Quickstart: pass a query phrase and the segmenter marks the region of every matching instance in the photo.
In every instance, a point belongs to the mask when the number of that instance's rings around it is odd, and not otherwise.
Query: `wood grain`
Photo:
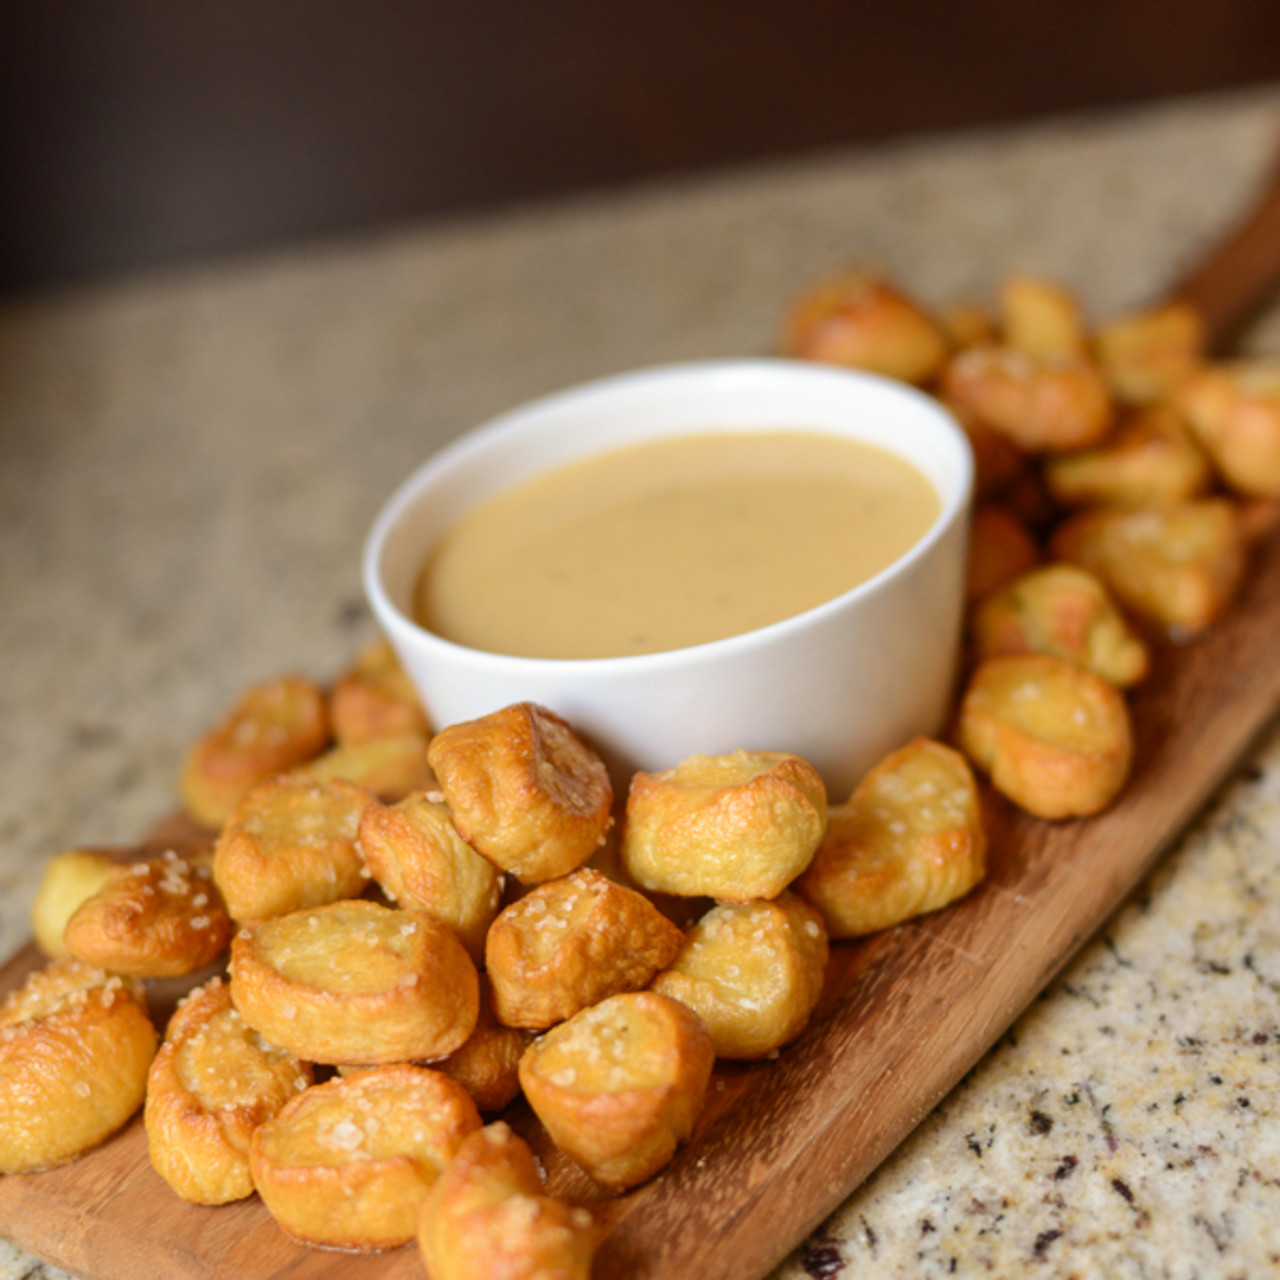
[[[826,990],[814,1023],[776,1062],[719,1068],[695,1137],[661,1177],[613,1201],[554,1149],[521,1103],[508,1117],[532,1142],[547,1166],[552,1190],[587,1201],[612,1224],[595,1273],[616,1280],[696,1275],[701,1280],[745,1280],[766,1274],[906,1137],[1111,913],[1213,793],[1280,706],[1280,665],[1273,650],[1280,631],[1280,541],[1263,544],[1243,600],[1221,625],[1193,645],[1160,651],[1152,680],[1134,698],[1139,765],[1119,803],[1097,819],[1060,824],[1038,822],[991,802],[993,849],[988,879],[954,907],[863,941],[835,946]],[[233,1276],[251,1280],[420,1280],[425,1273],[415,1248],[369,1257],[310,1250],[286,1240],[256,1199],[216,1209],[183,1205],[151,1169],[139,1120],[102,1147],[63,1168],[0,1179],[0,1234],[38,1256],[92,1280],[133,1280],[152,1275],[201,1280]],[[39,960],[29,945],[0,970],[0,992],[14,986]],[[155,832],[151,845],[189,838],[180,825]]]

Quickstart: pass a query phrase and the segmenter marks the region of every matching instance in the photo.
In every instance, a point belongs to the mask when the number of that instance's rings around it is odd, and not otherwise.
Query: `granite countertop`
[[[491,216],[155,273],[0,305],[0,952],[20,946],[44,858],[66,846],[135,840],[172,808],[182,752],[246,683],[289,669],[331,676],[373,631],[358,584],[360,542],[381,500],[400,476],[446,440],[498,409],[582,379],[659,361],[770,352],[787,299],[812,278],[853,261],[877,263],[930,303],[990,293],[1004,272],[1023,268],[1069,281],[1098,318],[1149,299],[1223,229],[1269,167],[1280,126],[1280,89],[1266,88],[1139,109],[839,152]],[[778,1271],[778,1277],[1002,1275],[1254,1278],[1280,1269],[1280,733],[1273,728],[1210,809],[1073,963],[889,1161]],[[0,1278],[58,1274],[0,1242]],[[1264,317],[1251,342],[1280,350],[1280,310]]]

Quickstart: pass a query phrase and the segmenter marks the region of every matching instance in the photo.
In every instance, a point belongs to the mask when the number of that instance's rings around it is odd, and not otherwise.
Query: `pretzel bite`
[[[997,323],[989,308],[982,302],[971,300],[961,300],[944,305],[939,314],[939,322],[952,347],[957,350],[995,341],[997,334]]]
[[[229,987],[217,977],[182,1000],[167,1026],[165,1039],[150,1067],[144,1115],[151,1164],[183,1200],[205,1204],[221,1204],[247,1197],[254,1192],[248,1156],[251,1133],[312,1081],[312,1070],[284,1050],[269,1045],[244,1022],[231,1003]]]
[[[456,1155],[465,1137],[481,1127],[480,1117],[465,1090],[440,1072],[401,1062],[338,1077],[297,1094],[275,1116],[254,1130],[249,1155],[254,1184],[273,1217],[289,1236],[306,1243],[333,1248],[370,1251],[393,1248],[415,1239],[418,1211],[433,1182]]]
[[[495,1013],[504,1025],[542,1030],[613,994],[647,987],[654,975],[672,961],[684,940],[681,931],[642,895],[587,867],[540,886],[503,910],[490,928],[485,949],[486,968],[492,983]]]
[[[568,873],[584,863],[604,841],[611,822],[612,790],[604,764],[558,715],[533,703],[518,703],[478,719],[448,727],[433,737],[428,757],[459,832],[467,843],[524,884],[535,884]]]
[[[343,779],[362,787],[384,802],[395,802],[414,791],[435,787],[435,780],[427,760],[428,740],[423,734],[411,732],[334,746],[307,763],[294,769],[293,774],[323,781]]]
[[[1131,506],[1165,505],[1195,497],[1207,490],[1213,478],[1209,460],[1176,413],[1166,407],[1157,406],[1130,415],[1109,440],[1096,448],[1053,456],[1045,460],[1044,479],[1055,500],[1070,507],[1104,504]]]
[[[498,1021],[492,1009],[492,990],[487,974],[482,973],[479,1013],[475,1029],[465,1043],[452,1054],[436,1063],[435,1067],[464,1086],[482,1113],[491,1113],[503,1110],[519,1094],[518,1062],[533,1039],[532,1033],[519,1028],[506,1026]]]
[[[66,1161],[99,1144],[126,1123],[143,1102],[148,1069],[156,1048],[156,1032],[146,1012],[141,986],[76,959],[64,959],[33,973],[0,1007],[0,1174],[35,1170]]]
[[[423,911],[390,909],[369,901],[344,901],[258,922],[240,929],[232,944],[231,997],[244,1019],[269,1042],[287,1049],[300,1059],[321,1063],[378,1064],[443,1058],[463,1044],[475,1026],[478,1010],[478,980],[475,967],[453,932]]]
[[[1227,608],[1244,579],[1246,543],[1236,511],[1230,502],[1220,499],[1199,499],[1160,508],[1133,509],[1105,508],[1081,512],[1058,525],[1050,544],[1053,556],[1084,567],[1104,582],[1122,606],[1180,638],[1195,635],[1210,626]]]
[[[483,956],[485,935],[500,906],[503,876],[459,836],[440,794],[417,792],[390,807],[375,804],[367,810],[360,825],[359,842],[371,874],[392,899],[407,907],[420,909],[453,928],[477,963]]]
[[[974,458],[975,468],[974,488],[977,500],[984,501],[1001,494],[1027,471],[1028,457],[1007,437],[989,427],[972,415],[957,414],[956,418],[968,438]]]
[[[1085,356],[1087,350],[1086,331],[1078,301],[1072,293],[1056,284],[1040,278],[1024,275],[1011,275],[1002,282],[1000,290],[1000,318],[1002,334],[1006,344],[1038,360],[1051,361],[1077,360]]]
[[[974,417],[1005,436],[1027,454],[1089,447],[1104,439],[1112,424],[1112,401],[1100,374],[1091,361],[1080,359],[1043,361],[1009,346],[976,346],[961,352],[946,366],[941,383],[942,398],[963,417]]]
[[[645,889],[687,896],[705,895],[729,902],[775,897],[807,866],[826,828],[826,794],[819,773],[798,755],[776,752],[749,752],[740,749],[724,756],[693,755],[674,767],[655,774],[637,772],[631,781],[620,853],[629,875]]]
[[[65,927],[72,914],[88,899],[123,871],[121,864],[105,853],[75,849],[56,855],[47,863],[40,887],[31,907],[31,924],[36,943],[45,956],[55,959],[64,958],[67,954],[63,938]]]
[[[1050,564],[1022,576],[983,602],[972,617],[971,632],[975,656],[980,661],[1007,654],[1044,653],[1075,661],[1118,687],[1128,687],[1144,679],[1149,667],[1148,647],[1130,626],[1101,582],[1083,569],[1067,564]]]
[[[772,901],[716,905],[690,930],[671,967],[658,975],[651,989],[691,1007],[708,1027],[718,1058],[761,1059],[794,1039],[804,1028],[821,992],[828,955],[827,931],[818,910],[786,890]]]
[[[1190,378],[1179,392],[1175,402],[1230,488],[1252,497],[1280,498],[1280,363],[1257,360],[1207,367]]]
[[[1094,335],[1095,354],[1112,393],[1122,403],[1140,405],[1152,404],[1172,396],[1203,359],[1205,342],[1204,323],[1199,313],[1190,304],[1174,302],[1157,308],[1120,317],[1099,326]]]
[[[914,916],[939,909],[967,893],[981,880],[985,870],[986,840],[975,781],[964,757],[936,741],[918,738],[885,758],[862,779],[846,804],[832,806],[827,834],[807,872],[796,882],[796,891],[820,910],[832,938],[847,938],[889,928]]]
[[[1123,696],[1102,678],[1064,659],[1046,655],[1017,655],[991,659],[977,668],[965,692],[959,714],[958,739],[966,755],[989,776],[993,786],[1021,808],[1039,818],[1058,819],[1091,815],[1104,809],[1119,792],[1129,772],[1133,750],[1130,718]]]
[[[555,1143],[601,1184],[617,1191],[642,1183],[670,1161],[678,1144],[689,1137],[703,1101],[714,1060],[714,1042],[700,1018],[683,1003],[648,990],[614,996],[575,1015],[534,1042],[521,1059],[519,1074],[525,1096]]]
[[[170,850],[160,857],[129,864],[75,911],[64,928],[63,941],[69,954],[120,974],[146,978],[179,976],[192,973],[214,962],[226,950],[231,923],[207,865],[193,865]]]
[[[258,783],[317,755],[328,744],[330,731],[326,699],[318,684],[302,677],[283,676],[251,687],[241,695],[225,718],[195,744],[187,756],[181,781],[181,796],[189,815],[207,827],[218,829],[244,794]]]
[[[418,1242],[432,1280],[589,1280],[593,1255],[600,1236],[590,1212],[544,1194],[538,1169],[529,1147],[501,1121],[465,1137],[457,1155],[432,1186],[423,1203],[418,1220]]]
[[[979,601],[1036,566],[1040,559],[1040,551],[1030,532],[1018,518],[1002,506],[984,505],[977,508],[972,516],[966,573],[966,598],[971,603]]]
[[[817,285],[798,298],[786,321],[782,342],[783,355],[864,369],[907,382],[922,384],[933,379],[950,349],[943,328],[917,304],[881,278],[868,273],[855,271]]]
[[[370,879],[356,843],[362,814],[375,802],[372,796],[360,787],[342,780],[321,781],[283,774],[254,787],[233,810],[216,841],[213,863],[214,879],[234,921],[261,919],[360,895]]]
[[[430,735],[430,726],[416,689],[389,642],[381,638],[362,649],[350,667],[337,681],[330,696],[329,711],[334,737],[344,747],[383,738],[409,735],[425,738]]]

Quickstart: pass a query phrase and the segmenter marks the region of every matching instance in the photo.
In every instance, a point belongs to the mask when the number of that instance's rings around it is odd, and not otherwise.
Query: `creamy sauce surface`
[[[415,617],[429,630],[461,645],[508,655],[561,659],[615,657],[674,649],[729,637],[788,618],[832,599],[880,572],[918,542],[938,516],[942,505],[933,487],[916,468],[884,449],[816,432],[778,430],[755,433],[715,432],[647,443],[591,456],[524,481],[469,512],[427,557],[415,594]]]

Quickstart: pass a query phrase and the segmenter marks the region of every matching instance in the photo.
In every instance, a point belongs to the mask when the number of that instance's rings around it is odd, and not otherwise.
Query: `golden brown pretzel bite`
[[[1094,335],[1096,356],[1113,394],[1121,403],[1147,405],[1171,397],[1202,361],[1205,347],[1204,323],[1199,313],[1190,304],[1175,302],[1157,308],[1120,317],[1099,326]]]
[[[292,773],[321,781],[343,779],[362,787],[384,802],[393,803],[414,791],[435,787],[435,780],[428,763],[428,739],[420,733],[406,733],[334,746],[312,760],[294,769]]]
[[[786,890],[775,899],[715,906],[690,930],[671,967],[655,977],[652,990],[685,1003],[699,1015],[711,1033],[717,1057],[739,1059],[763,1058],[791,1041],[805,1028],[822,989],[828,954],[827,931],[818,910]]]
[[[631,781],[620,853],[628,874],[645,889],[688,896],[705,895],[732,902],[775,897],[806,867],[824,833],[826,821],[826,794],[816,769],[793,753],[736,751],[723,756],[695,755],[660,773],[637,772]]]
[[[1003,338],[1006,344],[1039,360],[1050,361],[1078,360],[1087,354],[1086,329],[1078,300],[1071,292],[1048,280],[1023,274],[1007,276],[1000,286],[1000,319]]]
[[[831,806],[827,834],[811,865],[795,884],[796,891],[820,910],[832,938],[848,938],[888,928],[914,916],[942,908],[971,890],[984,875],[987,844],[974,777],[962,755],[938,742],[919,737],[879,762],[859,783],[846,804]]]
[[[479,1013],[475,1029],[465,1043],[451,1055],[435,1063],[435,1067],[465,1087],[482,1113],[493,1113],[504,1109],[520,1092],[518,1073],[519,1060],[533,1039],[532,1032],[500,1024],[492,1010],[492,991],[486,973],[481,973]]]
[[[208,827],[219,828],[242,796],[256,784],[318,755],[328,743],[330,731],[326,699],[318,684],[299,676],[284,676],[253,686],[241,694],[225,718],[196,743],[187,756],[181,781],[182,800],[191,816]]]
[[[1026,574],[982,602],[973,617],[971,629],[976,660],[1018,653],[1046,653],[1077,662],[1119,687],[1128,687],[1144,679],[1149,667],[1148,647],[1129,625],[1101,582],[1082,568],[1067,564],[1051,564]]]
[[[64,943],[69,954],[117,973],[146,978],[189,975],[214,962],[226,949],[230,933],[230,921],[207,864],[193,865],[170,850],[160,857],[128,864],[121,875],[115,876],[73,913],[64,930]]]
[[[1208,367],[1193,375],[1180,389],[1175,402],[1231,489],[1253,497],[1280,498],[1280,365],[1272,361],[1252,360]]]
[[[458,1048],[473,1031],[478,1011],[478,979],[475,966],[452,931],[422,911],[393,910],[368,901],[344,901],[244,926],[233,940],[231,990],[234,1003],[246,1021],[271,1043],[288,1049],[300,1059],[323,1063],[376,1064],[443,1058]]]
[[[419,1209],[432,1183],[455,1156],[465,1136],[481,1127],[480,1118],[465,1089],[437,1071],[402,1063],[347,1074],[301,1092],[254,1132],[249,1151],[253,1180],[269,1211],[287,1235],[307,1243],[350,1250],[377,1250],[395,1247],[414,1239]]]
[[[47,957],[55,959],[63,958],[68,954],[62,937],[67,923],[79,906],[122,872],[122,863],[107,854],[90,850],[74,849],[55,855],[46,865],[41,885],[31,907],[31,924],[36,943]]]
[[[1014,514],[1000,506],[985,504],[977,507],[972,516],[965,585],[966,599],[970,604],[981,600],[1033,568],[1040,561],[1040,550],[1028,529]]]
[[[1130,717],[1122,695],[1110,684],[1076,664],[1048,655],[1020,655],[990,659],[975,670],[962,700],[958,725],[959,742],[968,757],[989,776],[994,786],[1018,806],[1038,817],[1054,819],[1091,815],[1105,808],[1121,789],[1130,769],[1133,747]]]
[[[472,721],[455,724],[439,732],[430,743],[429,759],[459,832],[467,843],[525,884],[536,884],[578,868],[602,845],[611,822],[612,790],[604,764],[558,715],[533,703],[518,703]]]
[[[815,285],[796,300],[787,319],[781,345],[784,355],[869,370],[918,385],[931,381],[948,353],[948,342],[942,327],[922,308],[884,280],[870,273],[855,271]]]
[[[22,1172],[61,1163],[95,1146],[124,1125],[142,1103],[157,1036],[145,1009],[141,985],[75,959],[66,959],[31,974],[0,1008],[0,1173]]]
[[[652,991],[616,995],[575,1015],[534,1042],[521,1059],[519,1075],[525,1095],[555,1143],[600,1183],[618,1191],[645,1181],[672,1158],[678,1144],[689,1137],[703,1101],[714,1059],[714,1045],[706,1028],[696,1014],[680,1002]]]
[[[215,843],[213,875],[231,916],[236,921],[268,918],[304,908],[358,896],[368,884],[369,875],[356,844],[362,815],[376,801],[368,792],[349,782],[335,780],[324,782],[300,776],[281,775],[256,786],[234,808]]]
[[[360,825],[359,839],[369,870],[388,895],[402,906],[420,909],[453,928],[476,962],[483,958],[486,932],[500,908],[503,875],[459,836],[440,793],[416,792],[392,806],[375,805],[366,810]]]
[[[150,1067],[144,1116],[151,1164],[182,1199],[198,1203],[219,1204],[247,1197],[255,1191],[247,1158],[252,1132],[313,1080],[311,1068],[283,1050],[269,1045],[243,1021],[231,1003],[229,987],[218,977],[184,998],[170,1020],[163,1043]]]
[[[1154,406],[1126,418],[1111,438],[1096,448],[1053,456],[1045,460],[1044,478],[1056,501],[1071,507],[1105,504],[1132,506],[1166,505],[1195,497],[1207,489],[1213,476],[1207,455],[1190,434],[1180,417],[1167,407]]]
[[[330,697],[330,715],[334,736],[340,745],[349,746],[377,739],[410,735],[426,738],[431,730],[415,687],[389,642],[381,638],[362,649],[348,670],[340,676]]]
[[[641,989],[674,958],[684,939],[680,929],[639,893],[588,867],[540,886],[503,910],[489,930],[485,951],[486,967],[493,986],[494,1011],[503,1024],[541,1031],[612,994]]]
[[[1133,509],[1106,508],[1084,511],[1059,524],[1051,540],[1051,552],[1058,558],[1080,565],[1103,581],[1123,607],[1181,639],[1206,629],[1224,613],[1244,579],[1246,544],[1237,509],[1224,499],[1200,499],[1158,508]]]
[[[600,1235],[589,1212],[544,1194],[535,1160],[527,1145],[500,1121],[466,1137],[455,1157],[428,1192],[419,1215],[418,1238],[422,1256],[434,1280],[589,1280],[593,1255]]]

